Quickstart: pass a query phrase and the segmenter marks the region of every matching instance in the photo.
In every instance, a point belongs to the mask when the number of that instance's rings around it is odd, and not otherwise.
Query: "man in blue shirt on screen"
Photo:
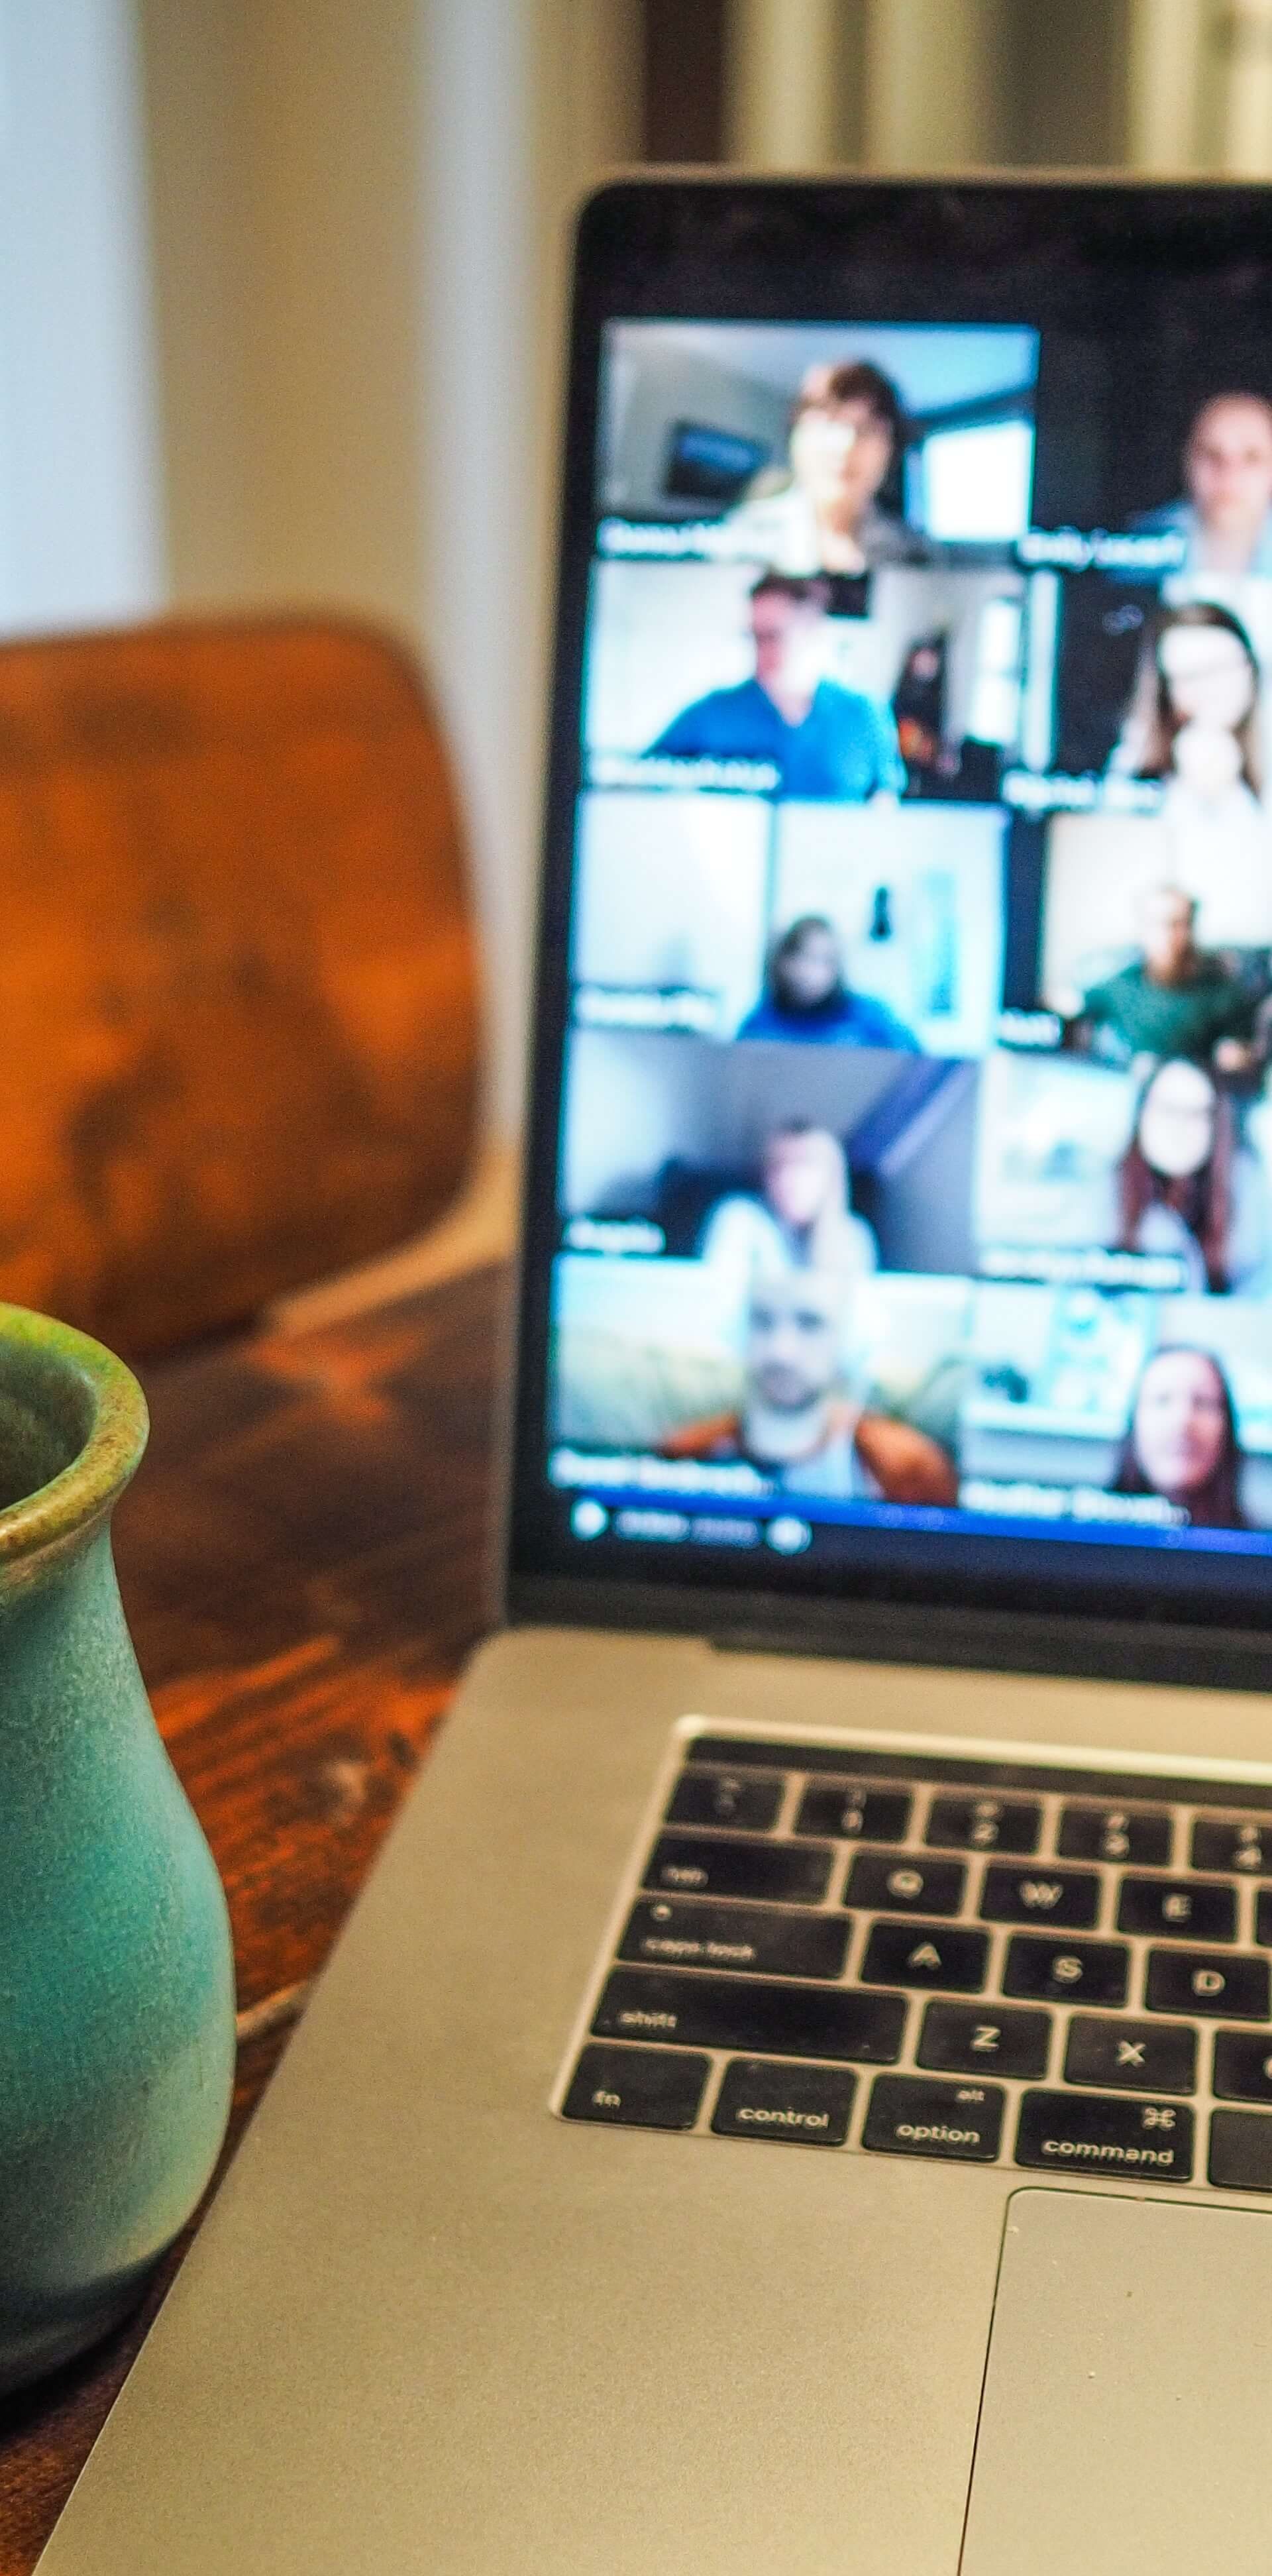
[[[665,758],[765,761],[777,767],[780,795],[799,800],[863,802],[879,794],[901,795],[907,779],[893,719],[887,707],[818,674],[828,594],[824,581],[767,572],[750,592],[750,621],[755,650],[755,676],[736,686],[713,691],[681,711],[651,745],[651,753]]]

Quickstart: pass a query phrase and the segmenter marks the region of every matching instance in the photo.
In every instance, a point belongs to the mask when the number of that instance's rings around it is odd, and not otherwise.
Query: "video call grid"
[[[1264,1359],[1268,1248],[1266,1069],[1272,1008],[1272,873],[1263,803],[1264,668],[1272,641],[1272,407],[1251,369],[1217,370],[1180,427],[1175,488],[1111,526],[1039,527],[1030,494],[1057,488],[1037,334],[1026,330],[617,325],[612,335],[602,433],[577,877],[551,1435],[559,1453],[628,1455],[721,1494],[732,1470],[818,1508],[1023,1519],[1065,1535],[1251,1533],[1272,1528],[1272,1374]]]

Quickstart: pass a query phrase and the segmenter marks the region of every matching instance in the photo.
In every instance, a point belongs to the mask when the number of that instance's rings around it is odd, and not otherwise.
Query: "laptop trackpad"
[[[1221,2567],[1228,2576],[1268,2576],[1272,2441],[1272,2219],[1261,2213],[1027,2189],[1014,2193],[1009,2206],[960,2576],[1163,2576],[1163,2570]]]

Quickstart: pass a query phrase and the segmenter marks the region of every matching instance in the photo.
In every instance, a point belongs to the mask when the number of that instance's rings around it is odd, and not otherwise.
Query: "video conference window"
[[[758,1271],[812,1268],[846,1278],[881,1270],[970,1274],[975,1267],[971,1220],[978,1067],[873,1050],[812,1050],[762,1045],[714,1049],[690,1040],[579,1031],[572,1040],[563,1154],[563,1239],[567,1247],[696,1258],[714,1274],[741,1281]]]
[[[1097,1290],[1002,1287],[977,1290],[973,1330],[977,1364],[960,1431],[964,1508],[1058,1519],[1071,1516],[1104,1529],[1266,1530],[1272,1526],[1272,1360],[1263,1308],[1241,1301],[1100,1294]]]
[[[786,1495],[834,1505],[885,1502],[948,1508],[957,1500],[956,1441],[964,1383],[968,1290],[964,1280],[872,1278],[855,1283],[811,1270],[755,1278],[744,1287],[705,1264],[675,1261],[649,1267],[565,1258],[557,1263],[554,1304],[554,1474],[558,1481],[668,1493],[693,1489],[738,1498]]]
[[[553,1482],[592,1514],[579,1533],[708,1539],[766,1497],[803,1497],[809,1523],[907,1511],[1109,1543],[1272,1546],[1272,372],[1258,348],[1196,329],[1196,362],[1034,331],[1020,325],[612,323],[606,331],[583,706],[550,1385]]]
[[[639,522],[707,518],[704,496],[683,490],[684,425],[760,450],[764,462],[730,507],[716,506],[713,548],[793,574],[861,575],[881,564],[919,560],[933,544],[1008,544],[1029,526],[1038,335],[1026,327],[617,323],[609,326],[598,482],[602,510]]]

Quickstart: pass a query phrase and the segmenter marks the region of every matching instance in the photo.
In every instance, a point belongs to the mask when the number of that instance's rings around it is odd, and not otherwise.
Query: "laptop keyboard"
[[[790,2142],[1089,2177],[1093,2174],[1272,2194],[1272,1787],[1112,1774],[703,1734],[690,1738],[659,1827],[641,1846],[638,1886],[593,1998],[587,2039],[571,2058],[558,2106],[565,2119]]]

